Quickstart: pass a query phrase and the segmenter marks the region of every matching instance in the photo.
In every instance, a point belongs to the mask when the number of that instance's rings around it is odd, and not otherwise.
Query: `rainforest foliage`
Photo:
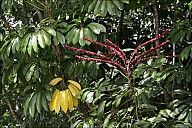
[[[0,18],[0,116],[0,127],[21,127],[28,128],[32,127],[47,128],[69,127],[74,128],[142,128],[192,128],[192,35],[192,0],[0,0]]]

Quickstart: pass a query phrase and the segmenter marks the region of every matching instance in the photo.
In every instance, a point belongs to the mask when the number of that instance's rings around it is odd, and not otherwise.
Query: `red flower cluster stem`
[[[144,53],[137,56],[130,62],[133,63],[139,58],[146,55],[147,54],[148,54],[153,51],[161,47],[167,43],[171,41],[168,40],[164,42],[157,46],[153,48],[152,48]]]
[[[63,45],[63,47],[64,47],[71,50],[80,52],[84,54],[93,55],[98,56],[96,57],[100,57],[104,59],[110,60],[111,59],[107,57],[107,56],[93,52],[86,50],[78,48],[72,47],[67,45]]]
[[[115,44],[110,41],[111,40],[106,39],[106,42],[113,47],[118,51],[122,54],[121,55],[126,59],[124,60],[127,60],[126,55],[122,49]]]
[[[126,57],[125,54],[122,50],[119,51],[117,47],[119,47],[111,42],[110,43],[108,39],[108,42],[110,45],[103,44],[103,43],[92,40],[88,38],[84,38],[84,40],[86,40],[90,42],[98,45],[102,47],[104,47],[110,50],[114,51],[114,52],[123,62],[125,66]],[[121,53],[122,51],[123,53],[124,54]]]
[[[84,38],[84,40],[86,40],[90,42],[98,45],[112,51],[109,54],[105,55],[99,54],[95,52],[90,52],[92,51],[85,50],[78,48],[72,47],[67,45],[63,45],[63,47],[64,47],[71,50],[80,52],[81,53],[94,56],[98,58],[90,58],[76,55],[75,57],[81,60],[86,61],[90,61],[106,63],[110,64],[121,69],[126,73],[128,73],[131,71],[128,69],[131,69],[138,64],[142,62],[151,58],[158,58],[158,56],[153,56],[146,58],[140,58],[142,57],[159,48],[160,48],[167,43],[171,41],[168,40],[149,50],[139,55],[134,57],[134,56],[140,48],[148,44],[158,40],[164,36],[169,30],[170,29],[166,29],[161,35],[148,41],[143,43],[136,48],[131,54],[130,58],[128,59],[127,60],[126,55],[122,49],[118,46],[109,40],[107,38],[106,41],[108,44],[104,44],[100,42],[95,41],[88,38]],[[117,55],[117,57],[121,59],[123,63],[121,64],[114,60],[109,57],[112,55]],[[178,57],[177,55],[175,56],[164,56],[164,58],[169,58]]]
[[[125,71],[125,68],[116,62],[115,61],[107,60],[100,59],[96,58],[88,58],[76,55],[75,57],[78,59],[85,61],[88,60],[86,61],[91,61],[104,63],[108,63],[116,67],[118,67],[124,71]]]
[[[145,42],[140,45],[132,52],[129,60],[128,63],[130,63],[134,56],[141,47],[143,47],[143,46],[156,41],[163,37],[170,29],[166,29],[161,35],[157,37]]]

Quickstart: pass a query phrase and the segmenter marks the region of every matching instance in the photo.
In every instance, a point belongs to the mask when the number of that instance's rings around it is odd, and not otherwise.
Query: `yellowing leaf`
[[[55,85],[63,79],[61,78],[56,78],[52,80],[51,81],[49,84],[50,86],[54,86]]]
[[[55,112],[58,114],[60,110],[60,103],[61,105],[60,98],[60,90],[57,95],[57,98],[55,100],[55,104],[56,104],[55,108]]]
[[[75,81],[71,80],[68,80],[68,82],[72,84],[78,88],[80,91],[81,89],[81,87],[79,83]]]
[[[68,109],[68,102],[66,90],[62,91],[60,91],[61,95],[60,99],[61,105],[62,110],[66,113]]]
[[[60,93],[59,90],[56,89],[56,91],[54,92],[54,94],[53,94],[51,102],[50,102],[50,109],[52,111],[55,110],[57,114],[59,111],[58,109],[60,109],[60,108],[58,108],[58,105],[60,107],[60,99],[59,99],[60,98]],[[59,99],[59,100],[58,99]],[[59,101],[59,102],[58,102]]]
[[[50,107],[50,111],[53,111],[54,109],[52,102],[50,102],[49,107]]]
[[[80,95],[79,95],[77,94],[81,91],[77,88],[76,87],[76,86],[72,84],[69,84],[68,87],[73,96],[76,97],[78,95],[78,97],[76,98],[80,99]]]
[[[71,93],[69,89],[66,89],[66,91],[68,102],[68,106],[70,111],[74,110],[73,109],[73,98]]]

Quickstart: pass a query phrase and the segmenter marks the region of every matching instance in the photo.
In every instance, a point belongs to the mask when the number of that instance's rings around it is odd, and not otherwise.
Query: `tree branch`
[[[6,100],[5,98],[7,104],[9,107],[11,113],[13,117],[17,122],[18,123],[22,123],[23,121],[21,117],[19,117],[15,111],[15,110],[8,95],[7,94],[5,89],[2,89],[2,93],[6,96]]]

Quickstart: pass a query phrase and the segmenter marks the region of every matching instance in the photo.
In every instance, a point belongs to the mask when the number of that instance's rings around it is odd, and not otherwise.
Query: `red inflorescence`
[[[126,55],[122,49],[118,46],[109,40],[107,38],[106,41],[108,44],[108,45],[86,38],[83,39],[86,40],[92,43],[96,44],[100,46],[109,49],[107,50],[111,50],[111,53],[107,55],[98,54],[98,53],[73,47],[67,45],[63,45],[63,47],[64,47],[71,50],[80,52],[81,53],[89,55],[95,56],[98,58],[93,58],[80,56],[76,55],[75,57],[81,60],[86,61],[92,61],[96,62],[107,63],[112,65],[118,68],[119,68],[125,72],[130,70],[127,70],[131,68],[132,68],[138,64],[142,62],[151,58],[158,58],[158,56],[153,56],[146,58],[140,58],[159,48],[161,48],[161,47],[171,41],[167,40],[166,41],[151,49],[143,53],[136,56],[135,55],[139,49],[145,45],[146,45],[153,42],[158,40],[164,36],[169,30],[170,29],[166,29],[161,35],[148,41],[141,44],[132,52],[129,59],[126,58]],[[123,63],[119,63],[116,61],[111,59],[110,56],[111,55],[116,55],[121,59]],[[176,56],[164,56],[164,58],[171,58],[178,57],[178,55],[174,55]],[[134,57],[135,56],[135,59]]]

